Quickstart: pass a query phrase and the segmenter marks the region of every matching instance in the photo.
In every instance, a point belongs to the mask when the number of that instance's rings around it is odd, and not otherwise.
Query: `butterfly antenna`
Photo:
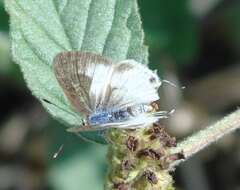
[[[54,153],[53,158],[54,159],[56,159],[61,152],[62,152],[64,145],[63,143],[59,148],[57,152]]]
[[[171,109],[173,110],[168,111],[167,115],[170,116],[175,112],[175,109]]]
[[[70,114],[73,116],[75,116],[77,115],[72,112],[68,111],[65,109],[57,105],[46,99],[42,99],[44,102],[54,106],[61,110]]]
[[[176,88],[178,88],[180,87],[175,84],[167,80],[160,80],[164,83],[166,83]],[[185,86],[181,86],[180,89],[185,89],[186,87]]]
[[[167,118],[172,115],[175,111],[175,109],[173,109],[169,111],[161,111],[153,113],[154,116],[158,117]]]

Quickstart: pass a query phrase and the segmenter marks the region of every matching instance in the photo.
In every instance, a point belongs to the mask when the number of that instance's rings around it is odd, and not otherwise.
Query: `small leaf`
[[[10,23],[12,43],[12,54],[14,59],[20,66],[28,85],[32,92],[42,103],[45,108],[56,118],[60,119],[70,125],[79,125],[82,116],[74,111],[65,97],[62,90],[58,84],[53,72],[52,65],[52,61],[56,54],[63,51],[78,50],[92,52],[106,56],[115,61],[132,58],[146,65],[148,56],[147,49],[143,44],[143,33],[136,0],[39,0],[5,0],[5,5],[7,10],[10,15]]]

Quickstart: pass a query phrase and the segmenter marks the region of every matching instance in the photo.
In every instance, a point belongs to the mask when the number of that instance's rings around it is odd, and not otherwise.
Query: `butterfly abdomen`
[[[101,125],[110,123],[123,122],[135,117],[136,116],[143,113],[149,112],[149,108],[151,107],[143,104],[142,105],[132,106],[125,109],[113,110],[100,110],[88,116],[88,124],[92,126],[97,125]]]
[[[98,112],[91,114],[88,118],[88,123],[91,125],[98,125],[110,123],[126,121],[127,120],[130,118],[130,115],[127,110],[125,110],[121,109],[123,110],[109,111]]]

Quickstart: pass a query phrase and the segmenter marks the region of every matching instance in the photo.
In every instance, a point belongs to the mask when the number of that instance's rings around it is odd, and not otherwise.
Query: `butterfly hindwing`
[[[150,70],[145,66],[133,60],[126,60],[116,64],[114,70],[111,80],[110,85],[114,90],[111,94],[110,101],[109,99],[108,106],[110,107],[115,105],[119,108],[142,104],[148,104],[154,101],[159,99],[158,89],[161,84],[161,82],[156,74]]]

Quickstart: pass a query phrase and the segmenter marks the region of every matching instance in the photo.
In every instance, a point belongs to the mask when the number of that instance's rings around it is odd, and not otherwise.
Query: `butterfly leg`
[[[67,129],[67,132],[75,133],[87,131],[93,131],[94,129],[87,125],[82,125],[78,127],[72,127]]]
[[[85,122],[86,121],[82,119],[82,125],[81,125],[78,127],[72,127],[66,130],[69,132],[76,133],[80,132],[94,130]]]
[[[152,108],[154,112],[156,112],[160,110],[160,101],[158,100],[153,102],[149,105],[152,107]]]

